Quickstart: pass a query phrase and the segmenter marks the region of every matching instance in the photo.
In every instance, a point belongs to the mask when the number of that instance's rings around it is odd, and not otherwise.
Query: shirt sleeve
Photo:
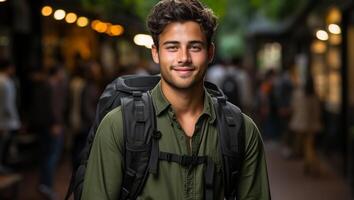
[[[122,178],[123,172],[123,140],[122,115],[120,107],[119,107],[106,115],[106,116],[102,121],[98,128],[93,144],[88,161],[86,173],[85,174],[83,191],[81,200],[112,200],[118,199],[121,185],[123,177]]]
[[[268,177],[266,161],[264,149],[262,140],[258,129],[252,120],[248,117],[244,115],[245,127],[245,154],[242,167],[241,172],[238,189],[238,196],[240,200],[271,200],[270,193]]]

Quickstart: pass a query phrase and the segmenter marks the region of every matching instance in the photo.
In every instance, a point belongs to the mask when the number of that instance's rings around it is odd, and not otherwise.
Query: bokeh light
[[[339,25],[335,24],[330,24],[328,27],[329,32],[333,34],[341,34],[341,29]]]
[[[66,12],[64,10],[60,9],[59,9],[55,11],[54,14],[54,19],[59,20],[61,20],[65,18]]]
[[[134,42],[135,44],[140,46],[144,46],[148,48],[152,48],[151,47],[153,44],[153,40],[151,36],[150,35],[142,34],[137,34],[134,38]]]
[[[109,31],[112,36],[117,36],[121,35],[124,31],[124,28],[120,25],[113,25],[109,27]]]
[[[77,19],[77,15],[74,13],[68,13],[65,18],[66,22],[69,23],[74,23]]]
[[[48,6],[44,6],[41,11],[42,15],[45,16],[50,16],[51,15],[53,11],[52,7]]]
[[[84,27],[88,25],[89,21],[88,18],[84,17],[79,17],[77,21],[77,25],[80,27]]]
[[[316,37],[320,40],[324,41],[328,40],[329,37],[327,32],[323,30],[318,30],[316,33]]]

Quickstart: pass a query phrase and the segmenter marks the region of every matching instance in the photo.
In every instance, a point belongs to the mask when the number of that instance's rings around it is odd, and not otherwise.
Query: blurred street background
[[[213,9],[219,18],[219,24],[215,39],[216,56],[207,73],[206,79],[218,85],[233,103],[254,119],[261,131],[265,145],[272,197],[276,200],[354,200],[354,0],[201,0]],[[159,67],[152,62],[150,51],[152,40],[145,29],[145,19],[156,0],[0,0],[0,199],[34,200],[41,199],[63,199],[68,188],[72,167],[78,160],[79,153],[85,143],[88,131],[94,118],[97,101],[106,85],[119,76],[129,74],[159,74]]]

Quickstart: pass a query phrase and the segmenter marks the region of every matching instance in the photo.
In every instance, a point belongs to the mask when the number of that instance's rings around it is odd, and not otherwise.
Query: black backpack
[[[81,199],[83,183],[88,159],[97,128],[104,116],[113,109],[121,105],[123,117],[125,150],[124,155],[125,163],[124,170],[124,176],[119,199],[126,200],[126,199],[135,200],[142,190],[149,174],[149,173],[156,174],[158,170],[158,164],[159,160],[171,162],[176,162],[186,167],[191,167],[201,164],[206,164],[204,175],[205,183],[205,199],[213,199],[214,165],[213,161],[207,156],[198,156],[178,155],[159,151],[158,141],[162,135],[156,128],[156,122],[153,104],[149,91],[160,81],[160,76],[148,76],[126,75],[118,78],[108,85],[101,96],[96,111],[96,118],[93,124],[88,137],[87,143],[81,154],[81,161],[79,165],[75,167],[71,179],[70,185],[65,199],[69,199],[72,193],[74,193],[74,199],[77,200]],[[220,134],[220,143],[223,160],[224,194],[227,200],[235,199],[237,191],[237,184],[244,152],[244,132],[243,117],[241,112],[238,108],[227,101],[225,95],[213,83],[205,82],[205,86],[213,98],[213,104],[217,114],[218,131]]]

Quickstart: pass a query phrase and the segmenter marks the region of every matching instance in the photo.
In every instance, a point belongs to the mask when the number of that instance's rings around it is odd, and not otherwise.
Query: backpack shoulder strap
[[[135,199],[141,191],[145,183],[148,176],[150,163],[154,160],[152,155],[157,151],[157,160],[155,166],[157,166],[158,156],[158,142],[154,142],[157,134],[156,130],[156,122],[152,100],[149,92],[141,92],[137,91],[131,96],[122,98],[123,128],[125,152],[124,153],[124,176],[119,199]]]
[[[237,187],[244,154],[244,122],[243,115],[240,109],[236,106],[228,102],[224,96],[214,97],[214,105],[217,116],[217,124],[219,135],[219,143],[223,159],[224,191],[225,199],[235,199],[237,192]]]
[[[70,198],[71,194],[74,194],[74,199],[81,199],[81,196],[84,179],[84,175],[86,171],[87,161],[89,157],[92,144],[96,134],[96,131],[101,121],[108,112],[121,105],[121,100],[126,96],[126,104],[130,103],[129,99],[137,100],[141,99],[141,101],[134,101],[137,102],[136,110],[140,109],[144,116],[146,113],[154,113],[150,111],[152,107],[146,102],[151,102],[146,93],[154,87],[159,82],[160,78],[159,76],[152,76],[148,75],[144,76],[136,75],[125,75],[117,78],[109,84],[107,85],[98,102],[94,121],[89,132],[89,133],[85,147],[80,155],[80,162],[74,167],[70,183],[67,194],[65,198],[66,200]],[[137,122],[136,118],[133,116],[128,114],[127,119],[133,122]],[[144,125],[137,129],[138,133],[142,128],[145,132],[149,127]],[[130,114],[134,112],[129,109],[135,109],[135,107],[129,106],[125,110],[130,110]],[[127,132],[133,132],[131,126],[127,126]],[[151,123],[146,124],[153,124],[154,116],[150,118]],[[140,122],[144,122],[145,118],[142,121],[139,117],[139,124],[145,124]],[[139,102],[143,102],[143,104],[148,106],[139,106]],[[156,166],[157,162],[150,162]],[[148,137],[143,139],[148,139]]]

